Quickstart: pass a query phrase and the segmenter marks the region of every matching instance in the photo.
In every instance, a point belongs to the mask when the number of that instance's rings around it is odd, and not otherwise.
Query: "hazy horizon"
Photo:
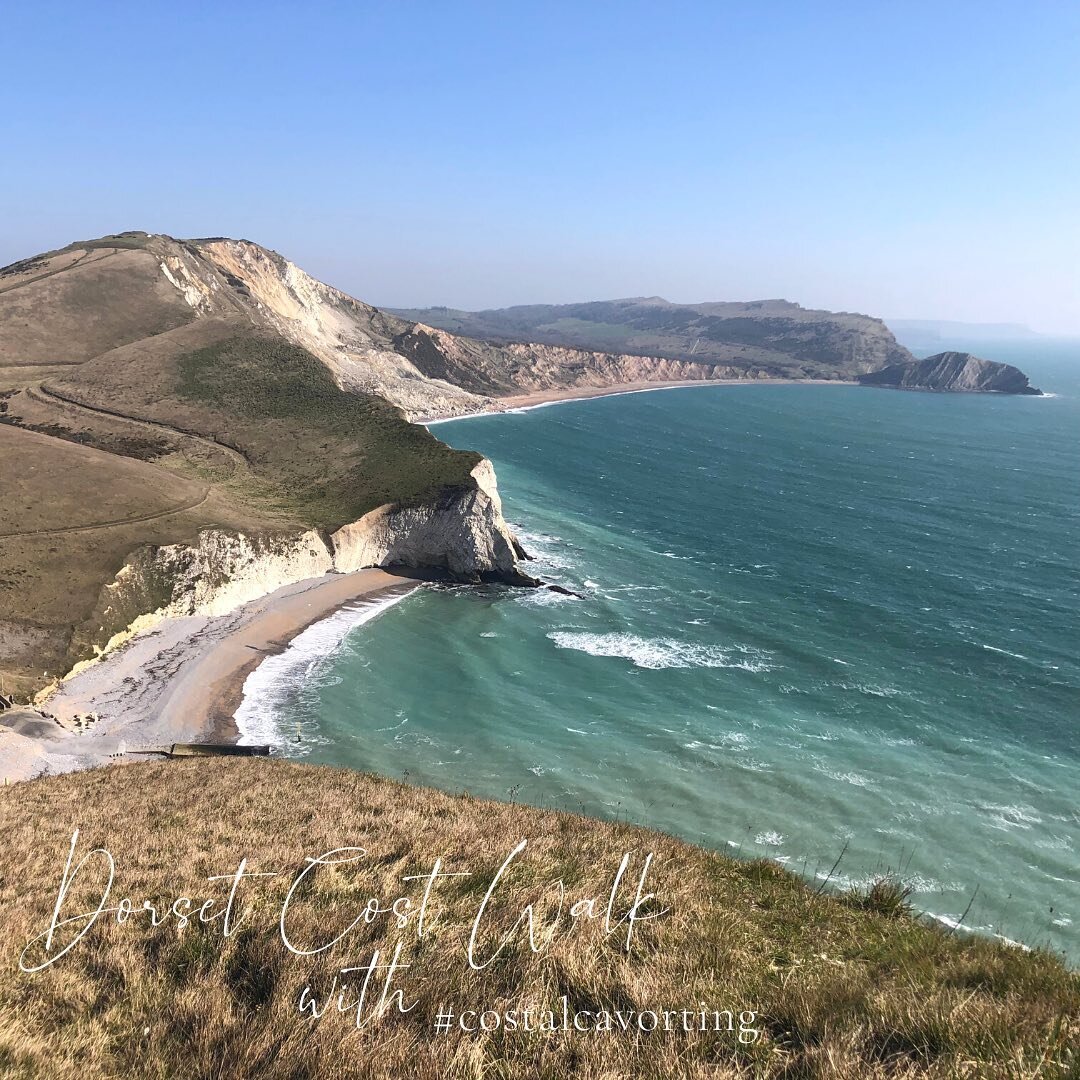
[[[478,4],[367,5],[318,11],[240,2],[223,10],[117,4],[95,9],[64,2],[12,9],[0,49],[17,105],[7,114],[0,264],[103,233],[139,228],[179,236],[243,236],[281,252],[310,273],[376,306],[481,308],[658,295],[677,301],[787,299],[806,306],[906,320],[1020,324],[1051,336],[1080,336],[1080,131],[1080,6],[1039,0],[1025,6],[912,3],[894,11],[842,3],[773,5],[768,21],[747,7],[686,2],[664,10],[638,3],[545,6],[542,11]]]

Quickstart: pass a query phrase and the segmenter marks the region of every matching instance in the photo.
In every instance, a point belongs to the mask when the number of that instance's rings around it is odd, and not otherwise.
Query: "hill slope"
[[[10,962],[0,986],[0,1072],[9,1077],[241,1077],[545,1077],[874,1078],[1073,1076],[1080,1047],[1080,981],[1052,957],[937,929],[911,919],[887,883],[867,895],[836,898],[819,894],[773,863],[737,861],[637,827],[449,795],[343,771],[255,760],[190,761],[109,768],[0,788],[6,842],[0,852],[0,946]],[[117,860],[109,907],[130,896],[137,912],[121,924],[108,914],[66,955],[35,975],[20,975],[14,964],[28,941],[47,929],[74,827],[80,828],[76,858],[101,846]],[[385,965],[400,942],[399,966],[389,985],[412,1010],[371,1022],[386,971],[374,978],[364,1009],[338,1012],[333,997],[345,981],[353,1004],[375,949]],[[220,918],[181,929],[166,910],[177,896],[214,900],[219,914],[241,857],[249,874],[277,873],[241,882],[227,939]],[[286,931],[295,948],[312,949],[342,939],[317,955],[292,955],[282,944],[279,921],[288,891],[307,860],[350,844],[366,850],[359,862],[309,872],[287,907]],[[564,997],[571,1020],[606,1009],[630,1019],[628,1031],[524,1031],[524,1008],[530,1008],[535,1028],[549,1009],[561,1024]],[[518,1011],[519,1028],[439,1034],[432,1025],[442,1009]],[[96,855],[76,880],[61,915],[95,910],[105,884],[104,856]],[[487,962],[504,935],[512,934],[503,952],[481,971],[467,966],[469,932],[496,872],[522,838],[529,844],[501,878],[479,927],[475,961]],[[402,895],[412,902],[402,927],[386,911],[362,920],[370,896],[384,909]],[[683,1011],[721,1013],[720,1031],[684,1030]],[[514,924],[529,902],[538,918],[536,954]],[[638,916],[627,953],[627,913],[650,852]],[[631,861],[614,899],[611,932],[602,918],[624,852]],[[420,931],[417,910],[437,857],[446,876],[434,882]],[[298,1007],[305,986],[327,1010],[318,1021]],[[570,904],[594,896],[597,918],[571,918]],[[78,923],[58,930],[52,956],[71,940]],[[658,1030],[641,1031],[636,1017],[658,1011]],[[153,928],[142,908],[144,899],[157,907],[164,924]],[[36,947],[25,955],[30,968],[48,958]],[[568,888],[560,915],[558,880]],[[735,1010],[730,1032],[722,1010]]]
[[[0,439],[5,465],[0,482],[0,674],[9,693],[28,694],[104,647],[136,619],[151,612],[187,613],[212,597],[219,607],[325,571],[371,565],[442,570],[470,581],[485,576],[525,581],[515,565],[519,550],[503,523],[491,468],[478,455],[451,449],[408,421],[394,402],[418,393],[425,407],[471,409],[484,399],[421,375],[392,342],[410,327],[311,279],[279,256],[244,241],[191,241],[134,233],[80,243],[0,270]],[[210,581],[180,580],[175,569],[190,558],[215,567]],[[256,553],[236,540],[242,534],[255,539]]]
[[[312,278],[283,257],[246,240],[187,239],[133,232],[77,243],[0,269],[0,447],[11,464],[0,478],[0,676],[8,692],[30,693],[116,640],[134,620],[151,613],[186,613],[211,600],[218,609],[312,574],[375,565],[524,582],[516,561],[522,553],[503,522],[492,468],[477,455],[450,449],[406,419],[498,409],[500,398],[533,391],[615,387],[629,383],[788,376],[843,378],[913,360],[878,319],[802,309],[790,303],[676,305],[657,299],[468,313],[431,309],[423,323],[378,310]],[[209,588],[175,572],[185,562],[214,567]],[[254,536],[256,550],[235,540]]]
[[[397,310],[397,315],[454,333],[501,342],[526,342],[722,366],[747,375],[804,378],[846,378],[914,358],[896,340],[881,320],[862,315],[811,310],[783,300],[731,303],[676,304],[656,297],[574,304],[522,306],[473,312],[439,308]]]

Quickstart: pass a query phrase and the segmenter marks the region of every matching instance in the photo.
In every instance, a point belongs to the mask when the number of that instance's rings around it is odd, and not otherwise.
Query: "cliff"
[[[654,298],[474,313],[431,309],[423,322],[379,310],[313,278],[287,259],[250,241],[215,238],[188,240],[133,231],[75,243],[0,269],[0,502],[0,672],[9,691],[32,691],[99,650],[143,615],[252,596],[310,572],[365,566],[394,566],[466,580],[532,581],[516,565],[521,551],[501,518],[492,470],[479,455],[452,449],[409,419],[498,409],[500,398],[525,392],[660,381],[788,377],[851,378],[884,368],[868,385],[1034,393],[1016,370],[976,359],[915,362],[879,320],[856,314],[813,311],[785,301],[680,305]]]
[[[493,579],[520,584],[535,583],[517,566],[521,551],[502,518],[492,467],[477,454],[449,448],[424,428],[410,424],[403,410],[457,412],[489,407],[489,399],[422,373],[394,343],[412,327],[311,278],[282,257],[245,241],[189,241],[135,232],[87,241],[0,270],[0,496],[7,514],[0,526],[0,672],[7,690],[26,697],[148,620],[170,613],[221,610],[312,574],[376,565],[470,581]]]
[[[783,300],[681,304],[653,297],[559,305],[532,305],[472,312],[438,308],[396,310],[401,317],[456,335],[485,339],[503,346],[513,342],[530,350],[550,346],[567,351],[565,357],[543,356],[551,374],[563,386],[592,357],[609,356],[633,371],[633,381],[659,377],[658,365],[689,364],[691,372],[716,371],[699,377],[771,377],[849,379],[858,374],[913,359],[880,319],[855,313],[814,310]],[[509,348],[510,365],[523,354]],[[600,360],[598,366],[611,370],[611,360]]]
[[[526,392],[584,387],[611,387],[629,383],[729,379],[762,379],[771,377],[767,369],[654,356],[607,352],[533,343],[505,343],[501,345],[461,337],[419,322],[395,340],[397,346],[427,378],[450,381],[480,395],[492,398]]]
[[[329,534],[313,529],[291,534],[254,536],[212,528],[201,530],[194,543],[140,547],[129,555],[113,580],[104,585],[91,616],[75,630],[69,660],[76,670],[165,618],[193,615],[220,615],[289,584],[328,574],[377,567],[406,573],[440,571],[460,582],[493,580],[533,587],[539,582],[520,571],[518,560],[526,555],[504,521],[493,468],[485,458],[472,470],[473,486],[417,507],[382,506]]]
[[[1020,395],[1041,395],[1042,391],[1029,385],[1029,378],[1014,366],[982,359],[965,352],[947,351],[919,360],[890,366],[882,370],[860,375],[857,380],[864,385],[910,390],[922,390],[948,392],[997,393]]]

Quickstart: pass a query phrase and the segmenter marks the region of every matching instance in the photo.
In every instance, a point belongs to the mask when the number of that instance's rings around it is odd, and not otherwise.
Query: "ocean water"
[[[440,439],[484,452],[496,465],[508,519],[518,527],[538,574],[578,590],[585,599],[498,588],[423,587],[400,602],[342,612],[305,633],[248,687],[247,716],[291,754],[436,786],[640,822],[728,852],[774,858],[812,879],[828,875],[842,888],[893,871],[911,885],[916,906],[947,922],[967,913],[964,925],[1080,958],[1080,344],[1042,342],[980,351],[1022,365],[1053,397],[1041,399],[919,394],[830,386],[716,386],[611,397],[438,425]]]

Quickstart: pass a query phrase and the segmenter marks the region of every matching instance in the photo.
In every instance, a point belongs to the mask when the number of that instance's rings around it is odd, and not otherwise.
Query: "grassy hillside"
[[[238,278],[234,286],[199,258],[197,245],[132,232],[71,246],[0,269],[0,446],[5,462],[0,479],[0,671],[7,692],[27,696],[104,642],[113,630],[94,619],[100,597],[129,554],[142,545],[188,544],[207,526],[263,536],[315,528],[332,530],[387,502],[413,506],[468,486],[478,456],[448,448],[379,396],[341,391],[326,364],[284,337],[270,317],[263,316]]]
[[[781,300],[694,304],[679,304],[654,297],[559,305],[529,305],[473,312],[443,308],[399,309],[395,314],[451,332],[493,341],[528,342],[762,370],[771,375],[798,378],[845,378],[913,358],[880,320],[863,315],[812,310]]]
[[[677,1077],[1030,1077],[1063,1080],[1080,1069],[1080,981],[1050,956],[945,932],[907,917],[895,890],[883,886],[870,897],[824,897],[768,862],[739,862],[636,827],[447,795],[348,772],[257,760],[203,761],[116,767],[0,789],[5,842],[0,852],[0,948],[7,960],[0,988],[0,1073],[8,1077]],[[224,901],[230,883],[207,884],[210,875],[232,875],[244,856],[250,872],[280,875],[242,883],[234,913],[248,912],[226,940],[220,923],[149,926],[145,913],[99,921],[69,953],[35,975],[16,971],[16,957],[48,924],[75,826],[79,855],[104,846],[117,861],[110,907],[126,896],[166,908],[176,896]],[[546,1033],[500,1030],[438,1034],[432,1029],[439,1009],[561,1010],[564,995],[571,1010],[669,1011],[734,1009],[736,1032],[671,1030]],[[342,967],[367,967],[376,948],[387,958],[400,941],[403,949],[392,984],[414,1008],[356,1027],[356,1012],[300,1015],[299,995],[310,986],[322,1005]],[[278,922],[285,897],[306,859],[350,844],[367,850],[355,865],[320,868],[302,881],[287,909],[286,934],[298,949],[314,949],[345,931],[374,895],[384,907],[403,894],[419,905],[427,874],[441,856],[445,873],[470,872],[435,882],[419,937],[415,914],[400,928],[384,913],[358,924],[333,947],[314,955],[293,955],[283,947]],[[521,838],[530,842],[499,883],[477,937],[477,961],[487,960],[528,902],[554,937],[534,956],[519,933],[483,972],[468,969],[465,952],[473,921],[496,871]],[[601,920],[570,919],[570,902],[597,895],[603,909],[622,855],[632,859],[615,907],[618,918],[630,907],[646,853],[653,853],[643,904],[627,955],[625,922],[606,934]],[[76,880],[62,910],[69,915],[96,909],[104,886],[102,856],[95,856]],[[569,897],[560,916],[551,882],[562,879]],[[739,1011],[755,1014],[741,1026],[759,1036],[738,1040]],[[72,926],[58,931],[54,952],[68,942]],[[368,997],[367,1019],[382,983]],[[31,950],[27,967],[46,958]]]

